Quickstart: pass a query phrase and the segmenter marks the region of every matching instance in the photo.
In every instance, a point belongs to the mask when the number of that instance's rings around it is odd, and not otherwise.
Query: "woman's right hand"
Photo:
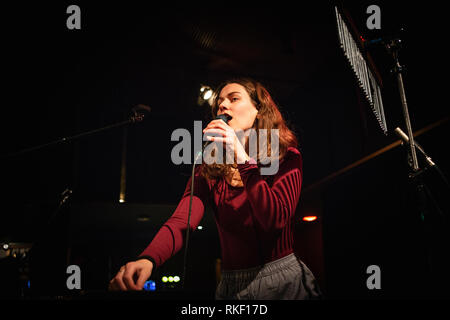
[[[127,263],[127,264],[121,267],[119,271],[116,275],[110,282],[109,286],[109,290],[114,291],[142,290],[144,285],[146,281],[150,276],[153,268],[153,264],[150,260],[146,259],[139,259],[139,260]]]

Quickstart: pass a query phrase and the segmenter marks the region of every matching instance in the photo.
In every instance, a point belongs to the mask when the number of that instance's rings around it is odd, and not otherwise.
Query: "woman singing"
[[[219,143],[223,142],[227,152],[234,154],[234,163],[203,163],[196,168],[190,226],[194,231],[203,217],[205,205],[210,205],[213,209],[220,239],[222,258],[222,277],[216,291],[216,299],[316,299],[322,296],[312,273],[293,251],[294,214],[299,200],[302,182],[302,157],[297,148],[297,140],[293,132],[289,130],[282,116],[267,90],[259,83],[250,79],[238,79],[226,82],[218,87],[212,108],[213,116],[224,114],[232,117],[228,124],[218,119],[211,121],[202,132],[212,135],[209,140]],[[153,240],[135,261],[127,263],[110,282],[110,290],[142,290],[144,283],[150,276],[153,268],[158,267],[182,248],[187,225],[191,184],[190,179],[184,193],[174,213],[161,228]],[[270,132],[275,128],[278,140],[277,151],[271,150],[272,142],[267,140],[265,153],[258,150],[254,159],[249,156],[249,139],[238,139],[237,132]],[[277,171],[270,175],[260,174],[263,168],[269,166],[266,161],[278,161]],[[275,139],[271,134],[266,134],[266,140]]]

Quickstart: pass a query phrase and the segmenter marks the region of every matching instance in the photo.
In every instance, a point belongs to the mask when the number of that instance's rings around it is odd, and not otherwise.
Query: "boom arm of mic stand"
[[[81,133],[72,136],[66,137],[50,142],[36,146],[24,149],[20,151],[1,156],[0,155],[0,160],[3,160],[35,151],[58,144],[71,142],[76,139],[95,134],[100,132],[119,127],[137,122],[143,121],[144,117],[144,113],[133,108],[133,114],[126,120],[100,128]]]
[[[450,185],[447,179],[444,174],[436,164],[431,158],[424,150],[418,142],[415,142],[414,145],[415,148],[421,152],[427,163],[429,168],[433,168],[436,169],[436,170],[443,180],[445,182],[446,186],[450,188]],[[403,144],[408,144],[409,146],[409,139],[407,135],[398,127],[393,131],[399,136],[402,141]],[[423,172],[419,170],[419,171],[416,172],[412,174],[412,176],[416,176],[421,174]]]
[[[434,166],[436,164],[432,161],[431,157],[428,156],[418,142],[414,141],[414,147],[416,147],[422,154],[430,167]],[[404,144],[409,144],[409,137],[398,127],[393,131],[400,137]]]

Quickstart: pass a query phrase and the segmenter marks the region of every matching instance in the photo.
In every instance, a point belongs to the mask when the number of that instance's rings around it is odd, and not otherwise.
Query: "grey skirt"
[[[216,300],[222,300],[295,300],[320,299],[322,295],[317,282],[313,274],[299,258],[293,253],[284,257],[258,267],[240,270],[222,271],[222,278],[216,290]]]

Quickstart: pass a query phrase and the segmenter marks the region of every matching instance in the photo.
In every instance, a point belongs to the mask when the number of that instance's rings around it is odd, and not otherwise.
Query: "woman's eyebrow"
[[[241,94],[241,92],[235,91],[233,92],[231,92],[226,95],[229,96],[236,93]],[[224,97],[219,97],[218,100],[224,99]]]

